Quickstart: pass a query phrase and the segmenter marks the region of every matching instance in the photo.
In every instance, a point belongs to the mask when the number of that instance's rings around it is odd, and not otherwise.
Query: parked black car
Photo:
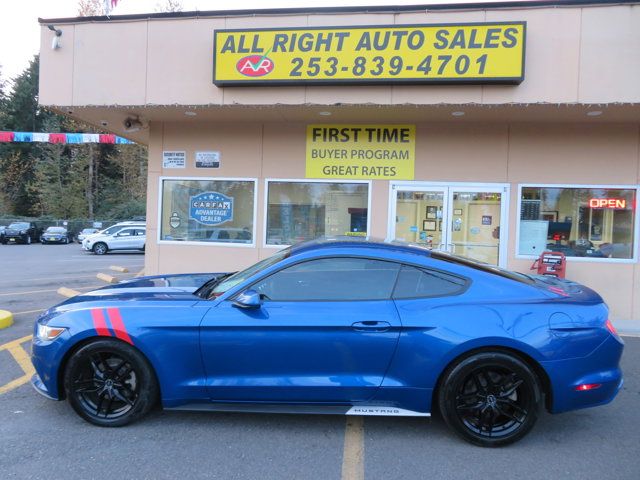
[[[52,243],[60,243],[65,244],[69,243],[73,241],[73,237],[72,233],[68,231],[65,227],[49,226],[45,231],[40,238],[40,240],[43,244]]]
[[[1,241],[4,244],[11,242],[28,244],[39,241],[40,237],[42,234],[42,229],[32,222],[13,222],[5,229],[4,236]]]

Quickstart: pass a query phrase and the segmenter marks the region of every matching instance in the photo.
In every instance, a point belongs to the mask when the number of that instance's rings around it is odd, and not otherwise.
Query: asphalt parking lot
[[[640,338],[627,336],[623,364],[626,384],[616,400],[608,406],[557,415],[543,414],[533,431],[522,441],[504,449],[490,450],[468,445],[451,434],[440,419],[393,418],[256,414],[165,412],[158,410],[134,425],[118,429],[99,428],[83,422],[65,402],[54,402],[37,395],[28,384],[12,386],[12,382],[26,374],[20,360],[20,351],[28,352],[32,325],[39,312],[63,300],[55,291],[63,285],[83,292],[104,285],[95,275],[107,271],[111,264],[129,268],[130,274],[111,273],[121,279],[133,277],[143,266],[142,254],[111,254],[101,257],[82,252],[78,245],[0,245],[0,309],[13,311],[16,324],[0,331],[0,479],[89,479],[98,478],[143,479],[207,478],[218,479],[494,479],[638,479],[640,475]]]

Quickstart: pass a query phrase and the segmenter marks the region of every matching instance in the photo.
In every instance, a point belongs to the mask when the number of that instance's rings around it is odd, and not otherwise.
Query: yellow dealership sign
[[[328,84],[433,83],[489,83],[518,84],[524,80],[524,62],[526,22],[494,22],[490,23],[335,27],[317,27],[277,29],[216,30],[214,37],[214,84],[221,86],[254,85]]]
[[[405,179],[410,180],[414,178],[415,151],[415,125],[308,125],[306,143],[306,178],[388,179]]]

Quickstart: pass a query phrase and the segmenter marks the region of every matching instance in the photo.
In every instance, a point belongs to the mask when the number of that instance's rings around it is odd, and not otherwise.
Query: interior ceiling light
[[[593,110],[595,111],[590,111],[586,113],[587,116],[591,116],[593,117],[602,115],[603,112],[599,110]]]
[[[332,114],[331,112],[327,111],[322,111],[318,113],[319,115],[324,116],[331,116]]]
[[[197,115],[197,113],[193,111],[186,111],[185,110],[184,115],[189,116],[191,116],[192,117]]]
[[[463,111],[455,111],[450,114],[455,117],[460,117],[465,115],[465,112]]]

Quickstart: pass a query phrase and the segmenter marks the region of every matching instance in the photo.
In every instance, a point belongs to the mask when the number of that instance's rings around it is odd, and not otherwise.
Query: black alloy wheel
[[[71,356],[65,370],[64,383],[66,395],[73,409],[83,418],[89,422],[100,426],[111,427],[123,426],[138,419],[147,413],[158,400],[158,388],[154,372],[145,357],[134,348],[117,340],[106,339],[96,341],[81,348]]]
[[[485,447],[497,447],[516,442],[529,432],[537,420],[541,404],[541,390],[538,378],[528,365],[516,357],[501,352],[483,352],[471,356],[446,370],[439,393],[439,405],[445,422],[460,436],[471,443]]]

